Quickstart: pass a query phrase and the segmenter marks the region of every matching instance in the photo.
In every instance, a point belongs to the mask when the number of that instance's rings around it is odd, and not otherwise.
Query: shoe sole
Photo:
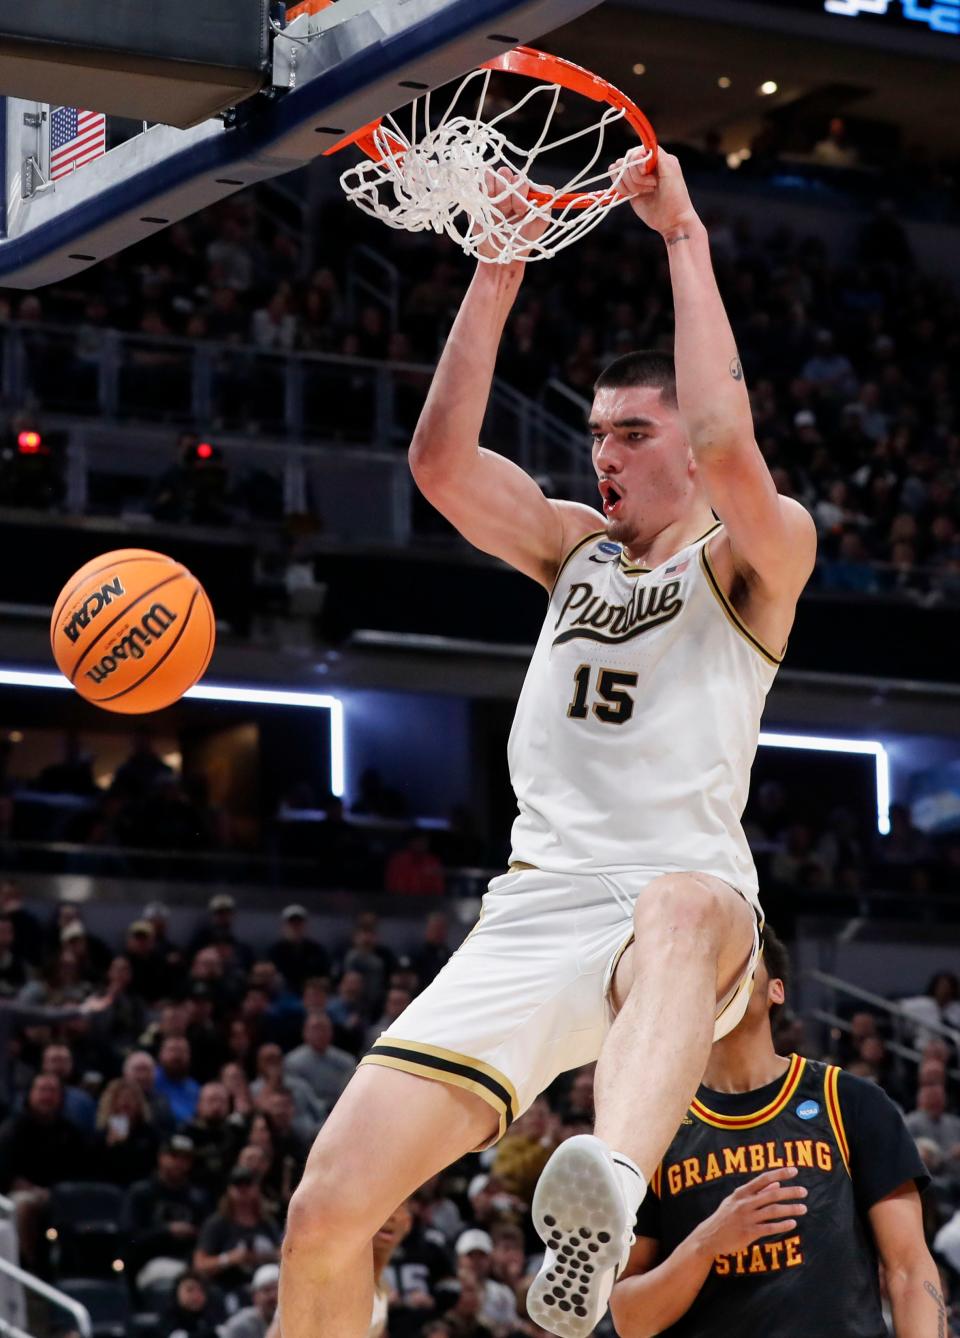
[[[588,1338],[605,1313],[610,1292],[609,1272],[618,1268],[634,1224],[627,1222],[618,1182],[605,1146],[592,1136],[582,1135],[568,1140],[555,1152],[538,1181],[531,1209],[535,1226],[548,1251],[543,1265],[527,1295],[527,1311],[534,1322],[561,1338]],[[599,1289],[609,1282],[607,1294],[601,1298]]]

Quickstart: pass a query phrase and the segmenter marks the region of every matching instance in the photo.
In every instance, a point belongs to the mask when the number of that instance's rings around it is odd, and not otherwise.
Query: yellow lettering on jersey
[[[780,1168],[784,1166],[784,1161],[778,1157],[775,1151],[776,1145],[772,1140],[766,1143],[767,1155],[766,1165],[768,1169],[776,1168]]]
[[[791,1167],[794,1165],[794,1144],[792,1140],[788,1140],[784,1145],[785,1161],[786,1166]]]
[[[675,1196],[682,1190],[682,1174],[680,1165],[673,1163],[667,1169],[667,1180],[670,1193]]]
[[[794,1267],[802,1264],[803,1260],[799,1236],[794,1236],[785,1241],[773,1241],[758,1243],[733,1255],[716,1256],[713,1265],[713,1272],[720,1277],[726,1277],[732,1274],[761,1274],[780,1271],[785,1267]]]
[[[746,1147],[738,1147],[734,1149],[728,1148],[723,1148],[724,1162],[724,1175],[730,1175],[737,1173],[746,1173],[747,1169],[746,1152]]]
[[[692,1157],[684,1160],[683,1164],[685,1189],[693,1185],[702,1183],[702,1179],[699,1168],[699,1163],[697,1157]]]
[[[754,1172],[760,1172],[764,1170],[764,1148],[762,1144],[750,1144],[748,1149],[750,1160],[750,1169]]]
[[[798,1141],[796,1145],[796,1165],[801,1168],[812,1168],[814,1164],[813,1144],[811,1139]]]
[[[832,1151],[828,1143],[818,1141],[815,1148],[817,1165],[822,1171],[827,1172],[831,1171],[833,1166]]]
[[[797,1267],[803,1263],[803,1257],[800,1245],[800,1240],[799,1236],[791,1236],[783,1242],[786,1252],[786,1268]]]
[[[706,1165],[705,1182],[708,1182],[723,1177],[718,1160],[715,1154],[711,1152],[707,1155]]]

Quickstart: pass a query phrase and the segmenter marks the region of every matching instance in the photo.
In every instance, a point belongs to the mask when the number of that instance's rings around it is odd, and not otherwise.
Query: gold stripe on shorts
[[[513,1084],[503,1073],[491,1066],[462,1054],[424,1043],[401,1040],[393,1037],[380,1037],[360,1064],[374,1064],[410,1073],[416,1076],[443,1082],[473,1093],[493,1108],[499,1119],[499,1138],[503,1135],[516,1116],[519,1108],[519,1100]]]

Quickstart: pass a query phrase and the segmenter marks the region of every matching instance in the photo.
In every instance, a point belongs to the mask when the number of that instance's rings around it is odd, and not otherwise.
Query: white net
[[[486,117],[492,71],[480,68],[464,78],[444,112],[435,120],[430,92],[411,103],[409,127],[404,128],[394,115],[385,116],[372,134],[377,156],[345,171],[340,178],[345,194],[363,211],[396,229],[445,233],[469,255],[494,264],[547,259],[591,231],[611,209],[624,201],[608,168],[610,130],[625,121],[624,109],[606,104],[598,120],[565,133],[551,135],[565,89],[557,84],[537,84],[520,101]],[[569,158],[586,145],[589,161],[559,186],[544,185],[537,175],[569,172]],[[472,115],[457,109],[477,95]]]

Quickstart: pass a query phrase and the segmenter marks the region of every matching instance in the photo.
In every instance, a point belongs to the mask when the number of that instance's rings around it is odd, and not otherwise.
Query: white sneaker
[[[532,1203],[533,1222],[546,1247],[544,1261],[527,1295],[528,1314],[538,1325],[561,1338],[587,1338],[596,1328],[606,1311],[616,1278],[626,1263],[632,1242],[634,1221],[629,1219],[609,1147],[601,1140],[588,1134],[567,1139],[552,1155],[540,1177]]]

